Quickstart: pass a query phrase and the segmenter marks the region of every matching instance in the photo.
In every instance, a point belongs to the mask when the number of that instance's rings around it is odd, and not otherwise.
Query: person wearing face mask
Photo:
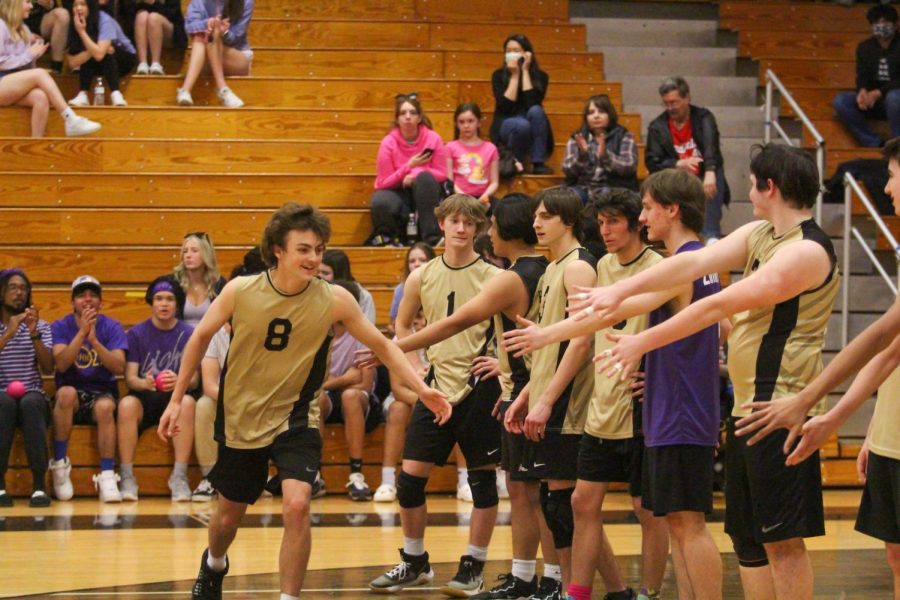
[[[840,92],[833,101],[833,107],[838,118],[850,131],[863,147],[880,147],[883,143],[882,137],[873,131],[867,119],[888,119],[892,137],[900,136],[900,41],[896,34],[898,14],[893,6],[879,5],[868,10],[866,17],[872,28],[873,35],[858,45],[856,55],[856,91]]]
[[[526,157],[530,158],[533,174],[546,175],[554,172],[544,161],[552,153],[554,141],[551,126],[542,106],[549,82],[548,74],[539,68],[532,44],[523,34],[513,34],[504,41],[504,65],[492,73],[492,88],[495,101],[494,116],[490,131],[491,141],[498,146],[504,146],[512,150],[518,163],[517,167],[522,171]]]

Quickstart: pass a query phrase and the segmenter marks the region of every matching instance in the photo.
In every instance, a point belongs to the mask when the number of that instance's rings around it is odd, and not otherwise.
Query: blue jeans
[[[705,238],[721,238],[722,236],[720,221],[722,217],[725,192],[725,184],[724,169],[719,168],[716,172],[716,180],[717,190],[716,194],[713,198],[706,201],[704,223],[702,234]]]
[[[549,134],[549,122],[542,106],[536,105],[529,108],[525,116],[510,117],[502,121],[500,128],[500,136],[502,143],[509,147],[520,162],[524,162],[526,157],[530,155],[532,163],[543,163],[547,155],[547,141]]]
[[[892,137],[900,136],[900,89],[889,92],[870,109],[866,111],[860,110],[856,102],[857,92],[841,92],[835,98],[832,105],[838,118],[850,131],[863,147],[878,147],[882,144],[882,140],[872,129],[867,121],[869,119],[886,119],[889,123]]]

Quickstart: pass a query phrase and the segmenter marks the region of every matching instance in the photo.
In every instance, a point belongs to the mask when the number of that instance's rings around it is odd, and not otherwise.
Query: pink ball
[[[164,385],[165,385],[165,381],[162,373],[158,373],[155,379],[155,381],[156,387],[158,391],[163,391]]]
[[[6,390],[7,394],[17,400],[24,396],[27,390],[24,384],[20,381],[15,380],[9,383]]]

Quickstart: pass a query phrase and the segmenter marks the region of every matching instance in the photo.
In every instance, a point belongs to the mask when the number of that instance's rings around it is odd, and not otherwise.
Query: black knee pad
[[[758,543],[753,540],[731,536],[733,547],[738,558],[740,566],[750,568],[754,568],[767,566],[769,562],[763,545]]]
[[[545,497],[545,501],[542,505],[545,519],[554,539],[554,546],[559,549],[571,547],[574,530],[574,521],[571,503],[571,498],[574,488],[559,490],[549,490]]]
[[[549,491],[548,485],[546,481],[541,481],[539,485],[539,501],[542,512],[542,514],[546,515],[546,508],[547,498]],[[546,516],[545,519],[546,522]]]
[[[427,478],[419,477],[411,475],[402,470],[397,479],[397,496],[400,506],[404,508],[416,508],[425,504],[425,489],[427,482]]]
[[[468,470],[468,483],[469,483],[475,508],[491,508],[497,506],[499,502],[496,483],[496,470],[492,468],[481,470]]]

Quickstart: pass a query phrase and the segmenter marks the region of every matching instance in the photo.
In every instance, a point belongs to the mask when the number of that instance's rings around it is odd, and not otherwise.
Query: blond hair
[[[221,275],[218,268],[214,245],[207,234],[189,233],[183,240],[181,252],[183,258],[185,246],[189,242],[194,241],[198,244],[204,265],[204,281],[206,283],[208,296],[212,301],[218,294],[217,288]],[[189,277],[182,259],[173,269],[173,274],[184,291],[188,292],[190,285]]]
[[[10,32],[11,38],[16,41],[30,42],[31,37],[31,33],[24,21],[22,0],[0,0],[0,17],[5,23]]]
[[[477,232],[481,232],[484,228],[487,222],[486,209],[485,205],[471,195],[457,193],[449,196],[445,199],[434,209],[434,213],[439,222],[452,215],[460,214],[464,217],[475,222],[477,226]]]

